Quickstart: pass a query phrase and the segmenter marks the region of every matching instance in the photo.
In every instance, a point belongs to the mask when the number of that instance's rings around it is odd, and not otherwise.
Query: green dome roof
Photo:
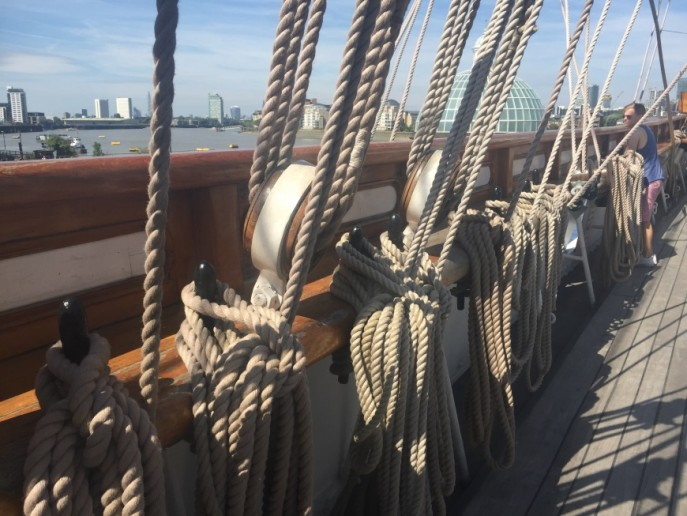
[[[505,106],[501,115],[496,131],[501,132],[513,132],[536,131],[544,112],[541,102],[531,87],[517,77],[513,84]],[[470,71],[466,70],[457,74],[444,112],[439,125],[438,132],[443,133],[448,133],[453,123],[470,76]]]

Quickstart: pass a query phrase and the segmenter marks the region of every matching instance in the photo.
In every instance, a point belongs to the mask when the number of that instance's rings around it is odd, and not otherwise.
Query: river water
[[[91,156],[93,151],[93,143],[99,142],[105,155],[117,155],[143,153],[147,153],[150,136],[149,127],[137,129],[124,129],[100,130],[96,129],[67,131],[63,129],[52,130],[38,133],[5,134],[2,144],[5,151],[19,151],[19,142],[21,141],[24,153],[41,149],[41,142],[37,139],[40,134],[50,135],[55,134],[71,137],[79,137],[87,152],[86,156]],[[219,151],[233,148],[244,149],[254,149],[258,134],[254,132],[242,132],[236,127],[221,131],[205,128],[172,128],[172,152],[178,152],[204,150]],[[305,135],[300,135],[296,142],[297,146],[319,145],[321,133],[311,132]]]

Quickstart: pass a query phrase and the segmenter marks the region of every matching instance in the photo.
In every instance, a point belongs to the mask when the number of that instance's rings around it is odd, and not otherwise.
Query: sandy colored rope
[[[186,316],[177,336],[176,345],[180,356],[191,373],[193,384],[194,440],[199,465],[197,478],[199,499],[205,512],[212,515],[229,514],[312,514],[312,429],[309,395],[305,373],[305,356],[287,321],[275,310],[250,305],[224,284],[218,282],[217,302],[196,296],[193,284],[187,285],[182,292]],[[215,322],[210,330],[203,321],[208,318]]]
[[[464,0],[452,0],[447,13],[441,39],[436,54],[432,72],[422,110],[422,115],[414,136],[406,168],[406,174],[411,174],[418,161],[427,154],[431,146],[455,78],[467,39],[479,7],[480,1]]]
[[[418,278],[409,278],[403,271],[403,252],[392,244],[385,232],[381,237],[381,250],[363,240],[363,253],[352,246],[346,233],[337,245],[340,261],[333,278],[330,292],[354,305],[358,314],[351,336],[351,355],[362,414],[353,437],[349,483],[334,512],[341,514],[361,504],[363,499],[376,506],[380,514],[427,514],[428,507],[437,514],[445,513],[444,497],[452,492],[455,481],[455,469],[450,405],[453,401],[441,343],[444,321],[450,309],[451,297],[425,254]],[[372,493],[364,491],[373,481],[377,487]]]
[[[624,156],[616,156],[609,164],[609,174],[611,183],[608,206],[605,213],[603,236],[604,262],[607,279],[614,282],[620,282],[629,278],[640,255],[641,239],[641,198],[644,174],[643,165],[643,158],[639,154],[628,150]]]
[[[46,366],[40,370],[37,378],[36,393],[44,413],[35,428],[29,446],[24,468],[25,486],[24,511],[25,515],[60,514],[99,514],[112,515],[147,514],[164,516],[166,512],[161,447],[154,428],[147,414],[127,393],[123,385],[111,374],[107,364],[111,353],[108,342],[97,334],[90,334],[89,352],[79,365],[71,362],[64,355],[60,341],[46,352]]]
[[[374,122],[384,88],[385,78],[389,68],[396,36],[401,27],[407,1],[383,0],[375,20],[374,29],[371,33],[364,67],[361,72],[360,79],[336,161],[336,168],[333,175],[327,165],[332,162],[323,155],[324,144],[321,149],[303,220],[299,228],[291,267],[280,311],[291,323],[295,317],[297,303],[303,288],[317,240],[317,231],[326,222],[326,231],[319,236],[320,242],[329,241],[351,204],[360,174],[364,157],[369,141],[370,130]],[[332,200],[338,198],[338,202],[332,207]]]
[[[174,96],[173,78],[175,70],[174,53],[176,45],[176,28],[178,20],[178,9],[177,0],[157,0],[157,13],[155,25],[155,42],[153,47],[154,69],[153,81],[154,87],[151,123],[151,129],[148,195],[145,253],[146,253],[144,286],[141,373],[139,382],[142,396],[151,419],[155,421],[157,404],[159,351],[165,257],[165,234],[167,219],[169,180],[169,172],[171,157],[171,126],[173,114],[172,107]]]
[[[476,52],[475,59],[465,91],[466,93],[462,100],[442,153],[441,159],[416,231],[409,248],[408,254],[409,266],[414,267],[420,252],[425,249],[429,236],[443,206],[451,184],[450,177],[459,157],[459,153],[471,122],[477,109],[482,92],[498,49],[498,45],[503,36],[509,13],[512,7],[508,0],[498,1],[495,6],[484,34],[483,41]]]
[[[395,118],[389,140],[393,141],[400,125],[407,102],[411,85],[413,80],[415,70],[426,32],[433,10],[434,4],[434,0],[430,0],[427,6],[424,18],[409,67],[408,73],[399,105],[397,116]]]
[[[468,321],[468,334],[470,354],[470,381],[467,400],[470,417],[471,438],[480,448],[483,456],[491,468],[504,469],[513,464],[515,449],[515,431],[514,404],[510,380],[511,341],[510,330],[511,322],[512,282],[514,267],[512,237],[501,219],[470,211],[459,229],[457,241],[468,255],[470,263],[470,317]],[[504,446],[503,452],[497,451],[499,446]]]
[[[405,53],[405,49],[409,39],[416,20],[420,4],[420,0],[415,0],[411,6],[409,16],[407,16],[401,28],[396,46],[394,62],[390,76],[386,83],[385,91],[380,102],[380,108],[387,105],[392,89],[394,85],[400,64]],[[377,113],[376,118],[371,130],[371,139],[373,138],[381,119],[381,108]],[[399,110],[402,109],[399,104]]]
[[[606,95],[628,38],[630,34],[640,10],[643,0],[637,0],[629,20],[614,57],[606,79],[600,92],[600,98]],[[595,107],[586,127],[584,128],[581,140],[581,144],[572,160],[572,170],[575,171],[576,163],[578,163],[583,152],[586,148],[586,143],[593,129],[595,121],[598,119],[603,104],[600,101]],[[588,75],[588,69],[583,70],[582,79]],[[590,45],[589,54],[593,51],[594,46]]]
[[[466,210],[477,181],[477,177],[502,111],[505,106],[509,92],[516,75],[530,37],[536,30],[536,23],[544,0],[535,0],[531,2],[524,2],[512,10],[504,35],[504,39],[486,85],[481,101],[481,107],[473,123],[470,136],[460,165],[460,169],[454,189],[454,195],[460,195],[460,200],[452,221],[437,264],[440,274],[445,264],[462,217]]]
[[[530,169],[543,134],[547,128],[550,117],[554,110],[565,79],[569,74],[570,64],[573,58],[575,50],[585,26],[587,25],[594,0],[586,0],[577,22],[575,30],[572,37],[568,38],[568,45],[546,108],[542,119],[539,125],[529,149],[518,180],[514,188],[509,209],[506,215],[508,221],[518,201],[519,196],[529,176]],[[574,131],[571,131],[571,138],[574,138]]]

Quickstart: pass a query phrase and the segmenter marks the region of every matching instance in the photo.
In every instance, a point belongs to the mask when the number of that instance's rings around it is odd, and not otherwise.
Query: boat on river
[[[581,197],[576,203],[561,205],[551,251],[534,251],[521,263],[524,270],[550,258],[561,269],[520,279],[520,292],[529,289],[534,277],[555,278],[534,293],[535,326],[551,332],[552,314],[573,340],[585,329],[578,326],[579,304],[557,312],[558,278],[578,273],[583,302],[596,306],[592,286],[603,282],[599,268],[589,277],[587,251],[601,253],[602,225],[608,209],[596,192],[613,192],[603,159],[616,171],[632,168],[615,155],[628,130],[618,126],[498,134],[478,143],[479,130],[467,133],[454,152],[441,153],[453,135],[430,135],[426,151],[412,167],[408,163],[426,132],[416,131],[414,140],[369,143],[369,132],[356,126],[376,118],[357,114],[351,127],[340,129],[340,139],[358,146],[338,147],[329,169],[359,169],[354,190],[337,194],[334,180],[324,186],[310,183],[328,145],[275,150],[272,173],[254,177],[254,150],[170,153],[169,144],[150,153],[169,151],[169,169],[130,149],[131,156],[1,163],[0,168],[0,211],[8,223],[0,225],[0,273],[6,294],[0,298],[0,469],[0,512],[12,515],[41,497],[55,496],[70,504],[82,477],[72,474],[82,459],[93,467],[128,454],[96,451],[94,441],[125,438],[164,449],[164,474],[155,485],[167,493],[145,507],[167,500],[166,514],[191,514],[200,503],[208,513],[239,489],[232,480],[260,486],[237,502],[236,513],[269,512],[261,497],[275,504],[270,512],[343,513],[359,500],[375,505],[389,493],[376,483],[391,482],[401,494],[390,514],[443,512],[454,483],[459,494],[483,479],[483,468],[506,469],[519,456],[517,445],[508,465],[506,449],[514,426],[513,392],[526,391],[524,376],[514,381],[487,358],[511,347],[510,340],[527,323],[525,306],[496,312],[480,311],[479,303],[493,292],[507,299],[515,282],[505,253],[482,259],[461,239],[441,253],[456,219],[502,224],[508,199],[541,199],[551,190]],[[460,193],[428,228],[415,268],[397,265],[410,255],[413,238],[422,234],[425,201],[445,159],[460,153],[473,172],[449,185]],[[309,220],[327,236],[311,245],[312,260],[291,318],[277,310],[288,295],[286,270],[299,254],[299,229]],[[684,180],[684,154],[678,154],[673,133],[687,122],[685,113],[648,119],[665,166],[675,170],[672,185]],[[218,410],[226,401],[227,413],[203,420],[206,427],[220,427],[219,448],[234,453],[247,434],[260,450],[223,465],[216,448],[209,460],[200,450],[213,447],[193,417],[210,406]],[[54,418],[48,437],[70,466],[51,465],[53,476],[66,481],[47,489],[33,455],[38,430],[50,430],[44,414]],[[61,379],[50,392],[45,351],[60,339],[46,359],[69,370],[107,371],[105,363],[134,399],[130,403],[114,381],[102,375],[74,389]],[[148,394],[141,394],[141,346],[159,333],[156,410],[144,417]],[[475,412],[503,409],[484,444],[466,439]],[[472,374],[484,363],[491,397],[462,404]],[[86,398],[82,410],[102,417],[71,427],[70,403],[55,401],[62,391]],[[401,358],[354,347],[368,336],[370,343],[392,342],[411,350]],[[317,187],[322,186],[322,208],[333,199],[328,224],[307,217]],[[384,310],[356,310],[358,299],[378,279],[383,284],[372,300]],[[509,242],[510,228],[494,225],[481,232],[487,243]],[[377,474],[370,460],[390,455],[389,472],[408,463],[403,475]],[[109,412],[123,412],[121,405],[132,410],[131,425],[110,425]],[[493,348],[484,330],[498,319],[504,321]],[[351,86],[351,95],[382,99],[365,84]],[[387,377],[359,366],[376,354]],[[132,428],[144,427],[149,416],[156,430],[134,438]],[[552,352],[546,373],[570,343],[559,343]],[[479,280],[480,261],[500,278]],[[342,285],[359,275],[364,278],[344,297]],[[146,312],[160,311],[156,328],[150,332]],[[400,415],[391,410],[406,393],[412,393]],[[262,128],[265,143],[281,139],[267,132],[274,116]],[[684,203],[684,189],[672,199],[677,212]],[[402,371],[416,382],[394,384]],[[250,474],[248,464],[265,462],[264,469]],[[386,29],[389,46],[401,26]],[[154,278],[159,283],[146,293],[140,286]],[[383,440],[390,420],[395,441]],[[164,217],[155,201],[169,200]],[[417,488],[418,500],[398,487]],[[228,398],[248,385],[245,398]],[[383,332],[395,324],[399,339]],[[389,63],[367,63],[376,72]],[[80,432],[94,438],[79,445]],[[206,474],[209,484],[193,490]],[[42,369],[39,393],[33,382]],[[506,354],[501,367],[517,360]],[[361,49],[360,56],[384,54]],[[211,403],[202,396],[217,392]],[[226,480],[216,480],[226,466]],[[151,267],[162,253],[167,259]],[[104,483],[110,476],[93,476]]]

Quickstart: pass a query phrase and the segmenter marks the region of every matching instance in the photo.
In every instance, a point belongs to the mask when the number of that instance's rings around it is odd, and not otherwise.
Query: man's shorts
[[[657,180],[648,184],[643,193],[641,200],[641,215],[642,223],[650,223],[653,211],[653,207],[661,191],[662,181],[664,180]]]

